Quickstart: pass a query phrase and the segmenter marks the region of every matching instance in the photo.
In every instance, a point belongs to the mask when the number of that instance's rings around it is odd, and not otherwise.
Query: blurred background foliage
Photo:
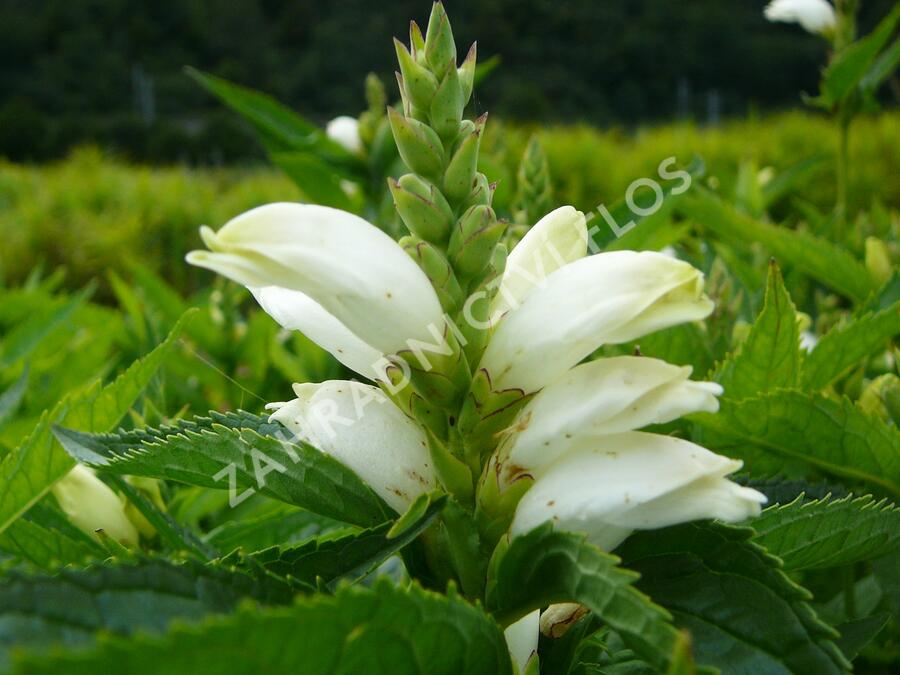
[[[365,109],[362,77],[371,70],[393,84],[394,56],[389,39],[403,30],[410,16],[422,16],[427,4],[414,0],[374,4],[368,0],[311,1],[227,0],[0,0],[0,154],[14,160],[44,160],[65,155],[71,147],[92,140],[138,161],[218,163],[263,156],[249,129],[189,80],[181,70],[187,64],[266,92],[316,121]],[[502,75],[477,91],[474,108],[508,120],[628,126],[673,119],[693,119],[703,123],[799,104],[798,91],[814,92],[825,56],[821,40],[792,26],[767,24],[762,15],[763,0],[693,0],[679,3],[668,0],[482,0],[478,2],[448,1],[458,42],[465,46],[478,36],[481,60],[496,54],[502,58]],[[868,0],[861,11],[860,28],[864,34],[894,5],[893,0]],[[882,97],[896,101],[897,85],[883,89]]]

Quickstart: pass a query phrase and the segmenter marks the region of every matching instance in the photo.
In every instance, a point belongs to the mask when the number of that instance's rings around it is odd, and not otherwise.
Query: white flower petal
[[[310,339],[333,355],[336,359],[349,368],[372,380],[379,380],[381,375],[376,366],[384,355],[356,335],[320,305],[301,292],[274,286],[250,290],[262,308],[277,322],[286,329],[300,331]]]
[[[702,319],[712,311],[713,303],[702,294],[703,275],[687,263],[653,252],[617,251],[586,257],[569,264],[550,275],[543,286],[533,289],[520,307],[509,312],[492,335],[480,364],[489,372],[494,390],[519,388],[533,393],[559,377],[602,345],[626,342],[653,331],[680,323]]]
[[[665,423],[695,411],[716,412],[718,408],[717,396],[723,391],[718,384],[688,380],[692,368],[675,366],[654,358],[623,356],[602,359],[579,365],[543,389],[523,410],[512,427],[515,431],[504,451],[510,463],[534,475],[555,461],[571,447],[585,439],[635,430],[653,424]]]
[[[506,628],[504,634],[509,652],[513,662],[517,665],[519,673],[524,673],[528,662],[532,655],[537,652],[539,637],[539,628],[540,610],[535,610]]]
[[[834,28],[836,21],[835,13],[831,4],[825,0],[773,0],[766,7],[764,11],[765,17],[770,21],[777,22],[798,23],[807,31],[813,33],[820,33]]]
[[[277,410],[270,417],[280,422],[299,438],[338,460],[352,470],[396,511],[401,514],[417,496],[435,488],[437,484],[424,432],[397,407],[377,387],[349,381],[328,381],[316,384],[295,384],[294,388],[297,398],[286,403],[269,405]]]
[[[362,143],[359,135],[357,119],[349,116],[339,116],[327,122],[326,129],[326,135],[350,151],[356,153],[362,149]]]
[[[757,491],[731,483],[724,477],[741,467],[741,462],[718,455],[687,441],[671,437],[639,432],[629,432],[582,443],[568,453],[539,477],[518,504],[511,530],[513,534],[521,534],[551,520],[556,528],[587,533],[590,540],[604,550],[611,551],[635,529],[653,529],[698,519],[716,518],[730,522],[740,521],[758,514],[765,497]]]
[[[194,251],[187,255],[188,262],[211,269],[251,288],[276,286],[299,291],[310,297],[351,331],[382,352],[392,354],[406,348],[409,340],[434,341],[429,326],[444,327],[443,314],[436,293],[424,273],[393,239],[358,216],[336,209],[316,205],[277,203],[256,208],[231,220],[217,232],[203,227],[201,234],[210,251]]]
[[[563,206],[551,212],[535,224],[509,254],[499,289],[492,302],[491,317],[497,317],[518,306],[533,288],[540,286],[548,275],[568,263],[583,257],[587,254],[588,233],[584,214],[570,206]]]
[[[78,528],[97,539],[97,530],[101,530],[109,537],[125,546],[134,547],[138,545],[138,531],[125,514],[125,503],[117,494],[95,475],[93,470],[82,465],[76,465],[71,471],[53,486],[52,491],[61,509]]]

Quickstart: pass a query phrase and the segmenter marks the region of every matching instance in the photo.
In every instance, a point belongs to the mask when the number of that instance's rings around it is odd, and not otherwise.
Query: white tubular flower
[[[738,522],[758,514],[765,497],[756,491],[731,482],[725,477],[742,466],[742,462],[717,455],[697,445],[677,438],[640,432],[628,432],[578,443],[536,480],[518,504],[511,528],[512,535],[524,533],[550,520],[559,529],[586,533],[590,541],[605,551],[611,551],[635,530],[659,528],[699,519],[717,519],[729,522]]]
[[[428,326],[444,328],[443,313],[436,294],[424,273],[396,242],[376,227],[355,215],[329,207],[286,203],[276,203],[253,209],[231,220],[217,232],[201,227],[201,236],[210,250],[189,252],[187,260],[192,264],[211,269],[255,290],[273,286],[301,292],[334,318],[322,332],[328,337],[340,334],[336,342],[321,345],[337,356],[339,348],[346,346],[347,333],[360,337],[358,342],[366,344],[379,353],[392,354],[407,348],[408,340],[434,341],[434,337]],[[288,324],[311,324],[309,313],[322,315],[300,296],[279,295],[266,291],[256,294]],[[335,324],[342,324],[347,331],[335,329]]]
[[[351,152],[358,153],[362,148],[362,143],[358,129],[358,120],[350,116],[338,116],[327,123],[326,128],[326,135]]]
[[[500,317],[511,309],[517,307],[532,289],[542,284],[547,276],[564,265],[584,257],[587,253],[588,233],[584,214],[570,206],[563,206],[546,215],[534,225],[509,254],[499,289],[492,302],[491,317]]]
[[[566,265],[549,275],[543,285],[532,290],[521,305],[507,314],[491,337],[479,366],[489,372],[494,390],[517,388],[533,393],[558,378],[603,344],[622,343],[676,324],[702,319],[711,313],[714,304],[703,294],[703,275],[689,264],[654,252],[617,251],[586,257]]]
[[[602,359],[579,365],[545,388],[524,408],[511,428],[512,432],[501,452],[501,461],[504,465],[522,468],[536,478],[574,445],[604,436],[635,430],[653,424],[665,423],[694,412],[715,412],[719,409],[716,397],[722,393],[721,385],[710,382],[697,382],[688,380],[692,368],[675,366],[654,358],[624,356]],[[501,481],[508,476],[502,472]]]
[[[518,673],[524,673],[529,660],[538,650],[540,610],[535,610],[504,629],[504,635],[511,658],[518,668]]]
[[[269,404],[269,408],[275,410],[270,419],[280,422],[297,437],[336,459],[353,471],[395,510],[401,514],[417,496],[435,488],[437,482],[431,462],[424,432],[398,408],[376,387],[349,381],[329,381],[316,384],[294,384],[296,399],[289,402]]]
[[[53,486],[52,491],[61,509],[77,527],[94,538],[98,538],[97,530],[101,530],[109,537],[126,547],[137,547],[139,538],[138,531],[125,513],[126,504],[116,493],[97,477],[92,469],[77,464],[70,472]]]
[[[764,14],[769,21],[775,22],[798,23],[808,32],[821,34],[834,29],[836,22],[835,12],[831,4],[826,0],[773,0],[765,7]]]
[[[340,362],[352,370],[374,381],[382,379],[382,375],[375,366],[382,360],[383,354],[357,336],[319,304],[301,292],[275,286],[270,286],[260,289],[250,289],[262,309],[285,329],[299,331],[331,353]]]

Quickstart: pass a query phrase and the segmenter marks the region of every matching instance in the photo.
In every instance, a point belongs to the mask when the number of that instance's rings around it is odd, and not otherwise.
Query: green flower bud
[[[463,202],[473,189],[477,166],[481,133],[487,116],[483,116],[476,121],[474,130],[461,141],[450,161],[444,174],[443,190],[446,196],[452,203],[459,204]]]
[[[469,208],[458,221],[451,235],[448,252],[455,269],[464,277],[469,278],[474,277],[483,271],[491,258],[494,248],[505,230],[507,223],[497,219],[493,210],[487,205],[477,205]]]
[[[441,2],[435,2],[430,16],[425,39],[425,56],[428,64],[436,76],[441,80],[447,70],[456,66],[456,48],[449,21],[445,10]]]
[[[493,251],[484,276],[480,279],[476,278],[470,284],[469,296],[464,304],[462,320],[457,321],[466,339],[464,349],[469,363],[479,363],[489,338],[493,307],[493,300],[499,289],[499,280],[502,276],[506,266],[507,250],[503,244],[498,244]]]
[[[463,93],[458,73],[455,68],[450,68],[445,75],[433,97],[430,107],[430,115],[431,125],[442,139],[452,139],[457,135],[465,104]]]
[[[422,398],[447,411],[458,409],[461,398],[468,389],[471,378],[467,360],[454,331],[459,330],[444,324],[442,333],[436,325],[433,332],[435,337],[434,342],[426,343],[409,341],[410,348],[399,352],[395,356],[403,359],[409,367],[410,382],[415,390]]]
[[[402,80],[401,93],[410,104],[420,109],[428,110],[438,88],[438,81],[426,67],[417,63],[404,44],[395,38],[394,43],[398,59]]]
[[[522,158],[517,177],[517,191],[513,209],[516,221],[529,226],[535,224],[539,219],[552,210],[553,204],[548,163],[538,138],[535,134],[529,141]]]
[[[413,172],[432,178],[440,177],[443,167],[443,149],[441,141],[437,134],[427,125],[414,119],[402,115],[392,108],[388,108],[388,116],[397,146],[402,159]]]
[[[411,52],[413,57],[418,63],[423,65],[426,63],[425,58],[425,40],[421,30],[416,21],[410,21],[410,38]]]
[[[464,105],[467,104],[471,97],[473,89],[477,55],[477,42],[472,44],[468,53],[458,70],[459,78],[463,94]]]
[[[388,179],[389,186],[397,210],[410,232],[427,241],[440,244],[446,241],[454,221],[454,216],[451,208],[439,190],[433,185],[413,174],[406,174],[398,180]]]
[[[401,238],[400,244],[417,263],[431,282],[437,294],[442,307],[446,313],[453,315],[462,304],[464,296],[454,272],[447,259],[441,251],[431,244],[414,235]]]
[[[469,195],[466,200],[466,204],[470,206],[477,205],[490,205],[492,200],[493,188],[494,187],[483,173],[477,172],[473,182],[473,187]]]

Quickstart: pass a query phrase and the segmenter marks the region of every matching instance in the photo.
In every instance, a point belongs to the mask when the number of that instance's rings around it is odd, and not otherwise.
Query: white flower
[[[359,135],[358,126],[358,120],[350,116],[338,116],[327,123],[326,128],[326,132],[327,136],[341,145],[351,152],[359,152],[362,148],[362,143]]]
[[[518,673],[525,673],[528,662],[538,648],[540,610],[535,610],[509,626],[504,630],[504,635],[511,658],[518,668]]]
[[[693,412],[715,412],[719,409],[716,397],[722,393],[720,385],[709,382],[697,382],[688,380],[692,368],[675,366],[654,358],[624,356],[597,360],[577,366],[541,391],[520,413],[500,451],[501,464],[523,468],[534,477],[578,444],[592,444],[603,437],[670,421]],[[501,474],[501,482],[507,478],[507,474]]]
[[[805,30],[811,33],[823,33],[834,28],[836,21],[835,13],[831,4],[826,0],[772,0],[763,11],[767,20],[774,22],[799,23]]]
[[[621,343],[676,324],[705,318],[712,310],[714,305],[703,293],[703,275],[689,264],[654,252],[615,251],[579,259],[556,270],[526,295],[521,305],[505,315],[489,340],[480,367],[488,371],[494,390],[518,388],[526,392],[535,392],[562,375],[602,345]]]
[[[92,469],[77,464],[71,471],[53,486],[52,491],[61,509],[79,529],[97,539],[99,530],[124,546],[135,547],[138,543],[138,531],[126,514],[124,501],[102,481],[97,477]]]
[[[186,256],[189,263],[212,269],[250,288],[265,310],[287,328],[301,328],[344,363],[371,377],[371,367],[362,364],[372,357],[408,349],[410,339],[434,343],[434,327],[444,327],[443,313],[437,295],[423,272],[395,241],[376,227],[350,213],[324,206],[280,203],[255,208],[233,219],[216,232],[204,226],[200,234],[210,251],[193,251]]]
[[[603,550],[611,551],[635,530],[659,528],[694,520],[715,518],[728,522],[738,522],[758,514],[765,497],[756,491],[730,482],[726,476],[740,468],[742,463],[715,454],[693,443],[672,437],[633,431],[575,443],[562,458],[542,472],[518,504],[511,528],[512,535],[524,533],[550,520],[559,529],[586,533],[591,541]]]
[[[546,215],[533,226],[511,252],[507,260],[499,289],[492,302],[491,317],[498,317],[517,306],[533,288],[542,284],[547,275],[570,262],[584,257],[587,253],[588,235],[584,214],[569,206],[563,206]]]
[[[317,384],[296,384],[293,389],[298,398],[285,403],[273,403],[268,406],[275,411],[270,418],[280,422],[300,439],[336,459],[352,470],[395,510],[401,514],[417,496],[435,488],[437,483],[431,462],[424,432],[398,408],[376,387],[349,381],[328,381]]]

